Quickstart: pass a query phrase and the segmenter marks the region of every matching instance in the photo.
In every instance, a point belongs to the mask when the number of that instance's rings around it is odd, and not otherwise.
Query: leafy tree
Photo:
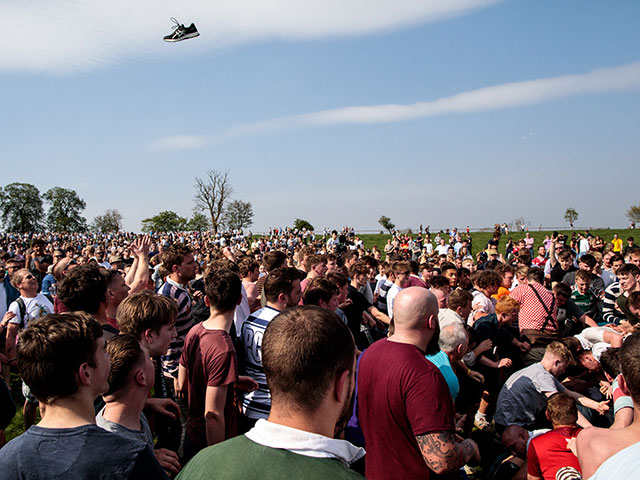
[[[378,221],[379,224],[384,228],[391,234],[393,229],[395,228],[395,224],[392,223],[390,218],[384,215],[382,215]]]
[[[234,200],[229,203],[225,210],[224,217],[224,223],[226,227],[232,230],[238,230],[252,225],[253,221],[253,215],[254,215],[251,203],[240,200]]]
[[[215,170],[208,170],[206,179],[196,178],[196,182],[195,186],[196,192],[194,196],[195,208],[197,214],[199,209],[208,212],[210,216],[212,230],[216,234],[223,220],[223,215],[227,204],[233,191],[228,176],[228,171],[222,172]]]
[[[294,222],[293,227],[294,229],[301,230],[306,228],[309,231],[313,231],[314,229],[313,225],[309,222],[306,220],[298,218],[296,218]]]
[[[564,220],[569,223],[571,228],[573,229],[575,221],[578,219],[579,215],[577,211],[573,208],[569,207],[565,212],[564,216]]]
[[[93,229],[99,232],[104,233],[117,232],[122,229],[122,221],[123,217],[121,213],[117,210],[113,209],[108,209],[103,215],[99,215],[94,218]]]
[[[46,217],[47,228],[53,232],[81,232],[87,229],[86,220],[80,213],[86,208],[86,202],[80,198],[74,190],[60,187],[53,187],[43,194],[42,198],[50,205]]]
[[[197,231],[202,232],[210,229],[210,224],[209,219],[204,215],[200,213],[194,213],[191,219],[187,223],[187,229],[191,231]]]
[[[187,225],[187,219],[179,216],[176,212],[170,211],[162,211],[156,215],[142,220],[142,230],[146,232],[172,232],[185,230]]]
[[[636,223],[640,223],[640,205],[632,205],[626,213],[627,218],[632,222]]]
[[[0,216],[7,231],[21,233],[33,232],[41,230],[44,213],[42,200],[38,188],[30,184],[16,182],[6,185],[3,189],[0,187]]]

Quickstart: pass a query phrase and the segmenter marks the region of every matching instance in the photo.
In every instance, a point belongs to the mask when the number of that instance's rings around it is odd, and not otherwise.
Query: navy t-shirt
[[[153,451],[146,443],[130,439],[107,431],[93,424],[70,428],[45,428],[34,426],[4,446],[0,451],[0,474],[5,480],[24,479],[37,480],[65,478],[70,479],[112,480],[119,479],[160,479],[165,480],[169,478],[155,458]]]

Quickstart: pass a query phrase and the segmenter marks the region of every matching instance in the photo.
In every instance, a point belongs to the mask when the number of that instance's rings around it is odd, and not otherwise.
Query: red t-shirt
[[[558,469],[569,466],[575,468],[581,473],[581,468],[577,457],[571,452],[567,446],[567,442],[571,437],[576,437],[581,430],[581,427],[561,427],[536,437],[531,440],[527,453],[528,469],[528,474],[536,477],[540,477],[546,480],[555,480]]]
[[[423,351],[413,345],[393,342],[385,338],[376,342],[362,354],[357,377],[359,419],[365,438],[366,458],[366,477],[371,480],[395,478],[428,480],[430,471],[425,462],[415,437],[429,433],[445,431],[454,432],[454,407],[445,381],[438,368],[426,359]]]
[[[199,447],[203,448],[207,446],[204,414],[205,410],[205,400],[207,387],[227,386],[226,402],[224,410],[225,426],[225,440],[237,436],[237,409],[234,405],[234,384],[238,378],[237,356],[231,338],[225,330],[207,330],[201,322],[192,328],[187,335],[183,351],[180,360],[180,365],[186,367],[189,384],[188,389],[188,418],[186,427],[189,438]]]

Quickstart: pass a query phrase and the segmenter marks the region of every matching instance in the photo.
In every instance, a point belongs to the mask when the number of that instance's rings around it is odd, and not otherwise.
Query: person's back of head
[[[86,313],[74,312],[61,314],[52,314],[31,323],[28,328],[20,333],[17,349],[17,356],[19,372],[23,380],[30,388],[32,393],[39,401],[48,404],[59,399],[72,396],[78,392],[80,369],[83,364],[96,368],[95,360],[98,340],[103,334],[100,324]]]
[[[333,297],[339,295],[338,287],[331,281],[325,278],[318,277],[310,281],[307,285],[303,294],[303,305],[310,305],[323,306],[319,303],[322,302],[326,305],[331,301]]]
[[[554,427],[563,426],[575,426],[578,418],[578,411],[576,401],[568,394],[561,392],[557,392],[550,396],[547,403],[546,412],[548,418]]]
[[[395,298],[394,309],[394,320],[395,332],[398,333],[405,331],[423,331],[428,328],[427,319],[431,316],[435,316],[437,324],[438,305],[436,298],[432,293],[425,289],[420,287],[409,287],[399,292]]]
[[[298,306],[286,310],[274,318],[267,327],[262,342],[262,360],[271,397],[272,409],[278,407],[297,412],[313,412],[317,410],[338,376],[347,371],[351,377],[354,375],[355,345],[350,331],[335,313],[313,306]]]
[[[95,263],[91,263],[78,266],[69,271],[62,280],[58,283],[57,292],[58,297],[61,302],[72,311],[83,311],[93,315],[99,311],[101,304],[107,301],[106,297],[108,285],[108,280]]]
[[[177,302],[172,298],[154,293],[150,291],[143,291],[129,295],[118,307],[116,318],[120,332],[124,334],[131,334],[148,344],[152,356],[164,354],[168,348],[171,340],[175,335],[175,325],[178,309]]]
[[[466,353],[468,341],[469,338],[464,326],[460,323],[456,322],[447,325],[440,330],[438,343],[441,350],[447,354],[456,353],[457,358],[461,358]]]
[[[473,301],[473,295],[468,291],[460,289],[456,289],[450,294],[448,301],[448,308],[455,311],[460,307],[464,308],[471,302]]]
[[[619,361],[625,389],[631,397],[635,406],[640,406],[640,333],[636,332],[626,338],[618,353],[618,357]]]
[[[285,253],[281,251],[277,250],[273,250],[266,253],[263,258],[263,264],[267,273],[271,272],[277,268],[281,268],[285,266],[287,258]]]
[[[204,280],[205,294],[210,307],[221,313],[228,312],[235,309],[242,297],[242,283],[238,274],[229,270],[215,270],[209,272]]]
[[[111,360],[111,367],[108,379],[109,389],[104,395],[107,402],[117,399],[124,393],[129,393],[135,385],[140,386],[142,391],[148,391],[152,388],[154,379],[153,368],[148,352],[142,347],[139,339],[133,335],[127,334],[121,334],[111,338],[107,344],[106,350]]]
[[[533,267],[528,270],[527,277],[526,277],[528,282],[533,282],[541,284],[544,282],[544,272],[541,268]]]

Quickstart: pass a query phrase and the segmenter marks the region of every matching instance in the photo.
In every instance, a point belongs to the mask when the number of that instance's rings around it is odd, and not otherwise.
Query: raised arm
[[[456,442],[456,438],[453,432],[435,432],[415,437],[422,453],[426,465],[434,472],[438,474],[453,472],[457,470],[466,464],[473,461],[480,462],[480,455],[477,444],[472,439],[466,439],[459,443]]]

